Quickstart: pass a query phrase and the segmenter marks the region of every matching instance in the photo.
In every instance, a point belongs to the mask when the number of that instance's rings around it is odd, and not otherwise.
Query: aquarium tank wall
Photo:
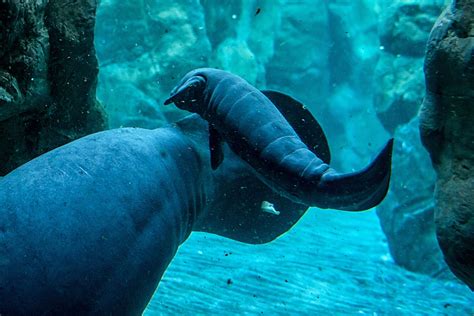
[[[197,68],[217,68],[239,76],[258,89],[279,91],[298,100],[310,111],[324,131],[331,153],[331,167],[345,173],[361,170],[371,161],[390,138],[394,138],[390,186],[386,197],[379,205],[365,212],[347,212],[311,207],[292,228],[271,242],[250,244],[225,233],[212,234],[196,228],[177,251],[144,311],[144,315],[449,315],[474,315],[474,153],[472,121],[474,114],[474,1],[438,0],[133,0],[0,2],[0,170],[3,176],[32,159],[79,138],[99,131],[125,128],[162,129],[187,117],[189,112],[164,103],[186,73]],[[279,210],[262,203],[262,210],[281,217]]]

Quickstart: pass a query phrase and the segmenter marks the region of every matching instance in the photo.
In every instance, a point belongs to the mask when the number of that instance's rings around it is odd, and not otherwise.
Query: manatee
[[[327,144],[320,146],[309,146],[309,140],[304,141],[300,135],[295,131],[297,124],[291,125],[279,108],[288,109],[284,104],[296,104],[295,111],[303,112],[298,101],[277,92],[261,92],[243,79],[226,71],[208,68],[194,70],[185,75],[172,92],[170,97],[164,104],[174,103],[177,107],[198,114],[209,123],[210,134],[211,162],[215,169],[223,159],[220,148],[222,140],[226,142],[234,152],[253,168],[260,180],[277,192],[295,202],[305,205],[351,211],[359,211],[371,208],[379,204],[386,195],[390,182],[393,139],[390,139],[375,159],[365,168],[358,172],[342,174],[337,172],[324,161]],[[322,134],[319,124],[312,124],[317,126],[317,130]],[[301,135],[304,128],[297,128]]]
[[[195,114],[174,124],[154,130],[127,128],[105,131],[87,136],[42,155],[11,172],[0,181],[0,315],[72,314],[115,314],[138,315],[142,313],[153,294],[165,270],[179,247],[193,231],[209,232],[247,243],[257,244],[269,242],[290,229],[308,208],[278,195],[256,178],[250,167],[224,145],[225,160],[215,172],[210,165],[207,123]],[[262,210],[262,201],[271,201],[281,213],[277,216]]]
[[[0,315],[22,315],[55,314],[74,315],[111,314],[140,315],[153,295],[163,274],[180,246],[193,231],[213,233],[239,241],[254,244],[270,242],[290,229],[313,203],[308,192],[298,196],[295,189],[286,193],[288,183],[277,186],[274,181],[280,179],[306,189],[298,181],[319,168],[332,172],[327,165],[330,159],[329,147],[321,128],[299,102],[278,92],[266,91],[263,97],[257,93],[266,106],[261,110],[270,115],[265,119],[261,114],[257,120],[261,125],[276,126],[272,132],[289,133],[294,142],[273,142],[276,147],[266,152],[254,152],[262,148],[257,141],[270,142],[263,135],[251,133],[256,122],[242,120],[240,126],[223,125],[238,123],[231,114],[228,122],[224,119],[215,120],[206,115],[192,114],[178,122],[155,130],[124,128],[101,132],[84,137],[40,156],[16,169],[0,180]],[[353,210],[348,200],[362,208],[376,203],[387,184],[387,172],[384,168],[388,153],[384,153],[366,171],[370,175],[343,176],[334,183],[326,184],[324,175],[319,179],[324,185],[313,194],[321,193],[332,201],[327,204]],[[187,86],[184,95],[179,88],[173,92],[173,102],[181,104],[178,98],[196,105],[213,104],[224,108],[225,88],[205,83],[209,91]],[[295,177],[279,172],[297,170],[310,154],[317,163],[308,164],[307,170]],[[370,185],[365,192],[344,192],[344,180],[348,191],[359,188],[354,183],[353,176]],[[275,164],[274,155],[292,150],[294,143],[300,146],[284,161]],[[241,84],[242,80],[223,72],[216,72],[219,78]],[[235,103],[237,91],[228,84],[229,100]],[[245,90],[239,95],[244,99],[250,96]],[[380,174],[378,178],[372,175],[374,167]],[[275,171],[263,171],[266,164]],[[341,195],[341,202],[334,202],[337,194]],[[220,101],[203,99],[218,96]],[[232,131],[240,134],[232,139]],[[200,99],[193,102],[193,94]]]

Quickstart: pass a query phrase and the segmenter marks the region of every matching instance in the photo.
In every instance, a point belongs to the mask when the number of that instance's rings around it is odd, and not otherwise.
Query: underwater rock
[[[395,134],[394,154],[392,168],[393,180],[387,197],[376,209],[382,228],[387,238],[389,248],[392,257],[397,264],[411,271],[423,273],[433,276],[447,278],[452,277],[444,261],[436,239],[434,219],[434,203],[433,194],[435,183],[435,173],[430,163],[428,154],[424,151],[419,137],[418,124],[418,119],[414,118],[410,123],[398,128]]]
[[[273,56],[275,51],[275,36],[281,26],[281,11],[282,0],[256,0],[247,10],[247,19],[246,24],[248,25],[247,38],[247,42],[249,47],[254,53],[262,64],[266,65]]]
[[[5,174],[19,165],[29,160],[38,154],[35,146],[39,140],[38,130],[40,129],[37,113],[27,113],[33,110],[47,110],[49,105],[47,75],[48,51],[48,33],[44,24],[44,17],[46,5],[46,1],[29,2],[1,1],[0,6],[0,149],[0,176]]]
[[[275,90],[290,92],[301,97],[302,101],[310,106],[323,104],[329,93],[329,68],[328,64],[329,48],[328,13],[324,5],[314,5],[314,1],[308,0],[298,1],[284,0],[281,7],[281,24],[275,36],[274,43],[274,54],[266,66],[266,77],[267,87]],[[301,83],[311,83],[309,85]]]
[[[282,0],[254,0],[250,1],[242,0],[237,0],[228,2],[223,6],[221,0],[201,0],[200,2],[203,7],[205,18],[207,35],[214,51],[224,42],[229,39],[245,42],[261,64],[266,64],[274,53],[274,38],[281,25],[281,10]]]
[[[241,76],[245,76],[246,80],[251,84],[256,85],[258,78],[260,82],[265,73],[265,69],[263,65],[259,63],[256,57],[250,49],[245,41],[231,39],[227,39],[218,46],[214,53],[213,60],[211,64],[218,68],[227,70]]]
[[[49,0],[47,8],[46,24],[49,34],[49,66],[48,73],[53,110],[50,115],[50,123],[44,134],[55,133],[63,136],[61,144],[78,138],[96,131],[106,128],[105,115],[102,106],[96,101],[96,93],[98,66],[94,44],[94,32],[97,0],[89,0],[83,1],[75,0],[67,2],[59,0]],[[46,139],[41,143],[50,148],[60,145],[57,141],[50,142]]]
[[[421,5],[415,2],[409,3],[400,2],[389,6],[381,16],[379,28],[380,44],[384,47],[384,51],[393,55],[400,55],[423,58],[426,42],[430,31],[440,12],[440,6],[431,4],[425,5]]]
[[[151,129],[156,128],[157,124],[163,123],[167,121],[164,113],[157,108],[156,101],[147,95],[134,84],[123,82],[120,79],[118,82],[112,81],[102,82],[104,91],[110,91],[103,100],[106,100],[108,105],[107,109],[108,115],[108,119],[110,126],[131,126],[135,127],[138,126]],[[113,83],[113,87],[109,88]],[[113,67],[114,65],[109,66]]]
[[[409,122],[417,114],[423,98],[424,83],[422,73],[424,50],[430,31],[437,17],[442,10],[442,6],[430,3],[424,4],[412,2],[404,3],[399,2],[391,5],[381,15],[379,26],[380,46],[380,56],[375,73],[375,90],[373,100],[377,115],[384,127],[389,133],[393,134],[398,126]]]
[[[377,116],[384,127],[389,133],[394,134],[397,127],[409,123],[412,118],[416,117],[423,98],[424,81],[422,76],[423,62],[422,58],[403,56],[395,56],[388,54],[382,52],[376,68],[375,75],[377,84],[374,85],[373,101]]]
[[[213,49],[213,55],[209,62],[209,66],[226,70],[242,76],[252,84],[262,87],[266,86],[266,65],[274,54],[274,38],[279,29],[281,20],[280,6],[281,2],[277,0],[239,1],[233,1],[227,6],[220,5],[220,1],[212,0],[201,1],[206,18],[206,25],[207,33]]]
[[[375,12],[373,0],[350,1],[344,0],[332,0],[330,1],[322,1],[327,8],[328,16],[328,23],[329,43],[330,47],[329,54],[329,63],[330,79],[331,89],[341,84],[346,83],[355,89],[365,94],[372,94],[374,64],[376,64],[379,54],[378,36],[377,32],[378,18],[378,14]]]
[[[354,42],[352,36],[351,28],[347,24],[347,13],[349,6],[341,4],[337,1],[332,2],[325,2],[328,14],[328,29],[331,44],[329,51],[328,62],[330,66],[330,84],[332,88],[340,84],[351,82],[353,78],[355,54],[354,47]]]
[[[167,97],[175,81],[191,69],[207,65],[211,50],[210,43],[207,37],[203,9],[198,0],[163,1],[131,0],[120,1],[112,0],[103,0],[100,4],[97,17],[96,38],[96,45],[101,68],[98,94],[111,118],[109,122],[112,127],[127,126],[156,127],[183,116],[183,112],[172,108],[161,108],[162,101]],[[133,95],[144,95],[147,100],[147,110],[143,112],[143,103],[132,103],[126,98],[113,97],[118,88],[125,85],[135,91]],[[157,119],[152,108],[159,109],[164,112]],[[127,109],[125,115],[121,109]],[[127,117],[129,113],[134,117]]]
[[[16,3],[12,1],[1,1],[0,6],[0,80],[0,121],[4,121],[38,106],[48,95],[47,71],[48,55],[48,33],[44,24],[45,9],[47,1],[28,2]]]
[[[459,0],[452,3],[439,17],[430,35],[425,60],[426,94],[420,114],[420,131],[423,144],[429,152],[437,175],[435,195],[435,220],[437,237],[447,263],[456,276],[474,290],[474,127],[472,123],[474,119],[474,41],[474,0]]]
[[[241,14],[243,12],[242,7],[246,5],[242,0],[227,1],[223,6],[221,0],[200,0],[204,13],[206,28],[206,33],[213,50],[228,38],[236,38],[237,36]],[[248,3],[251,1],[245,1]]]
[[[0,149],[0,174],[4,174],[40,154],[86,134],[100,130],[105,127],[103,112],[95,97],[97,66],[93,44],[93,35],[96,1],[74,1],[66,3],[62,1],[3,1],[0,5],[1,40],[0,51]]]

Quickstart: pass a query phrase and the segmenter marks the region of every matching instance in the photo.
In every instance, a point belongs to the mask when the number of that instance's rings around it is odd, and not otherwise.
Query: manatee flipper
[[[219,132],[210,124],[209,125],[209,142],[211,162],[211,166],[213,170],[216,170],[222,162],[224,158],[223,147],[222,149],[223,143],[223,139]]]
[[[325,163],[329,164],[331,158],[329,146],[326,137],[322,128],[318,122],[307,108],[300,102],[290,96],[280,92],[271,90],[260,90],[275,106],[285,118],[301,139],[308,147],[312,151]]]

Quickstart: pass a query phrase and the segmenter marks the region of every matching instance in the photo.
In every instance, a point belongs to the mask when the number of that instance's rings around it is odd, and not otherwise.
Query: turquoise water
[[[149,315],[241,314],[294,315],[473,315],[474,298],[470,290],[453,276],[444,264],[434,235],[432,207],[435,176],[428,157],[419,140],[416,116],[424,95],[423,59],[425,43],[433,23],[449,1],[321,0],[220,0],[137,1],[101,0],[96,25],[96,47],[100,65],[98,97],[107,110],[110,128],[126,126],[158,128],[187,114],[172,107],[164,108],[162,104],[179,78],[191,69],[208,66],[225,69],[241,76],[257,87],[280,90],[302,100],[317,118],[326,132],[331,148],[334,166],[342,171],[353,171],[365,165],[389,137],[395,137],[394,175],[389,196],[379,209],[356,214],[311,209],[293,229],[272,243],[264,245],[247,245],[209,234],[194,233],[180,249],[167,271],[145,313]]]
[[[194,233],[181,248],[168,269],[144,315],[227,315],[231,314],[242,315],[386,315],[473,315],[474,297],[467,287],[457,282],[436,279],[420,274],[408,272],[396,265],[390,257],[384,236],[374,212],[354,214],[325,210],[311,209],[292,230],[272,243],[264,245],[247,245],[205,233]]]

